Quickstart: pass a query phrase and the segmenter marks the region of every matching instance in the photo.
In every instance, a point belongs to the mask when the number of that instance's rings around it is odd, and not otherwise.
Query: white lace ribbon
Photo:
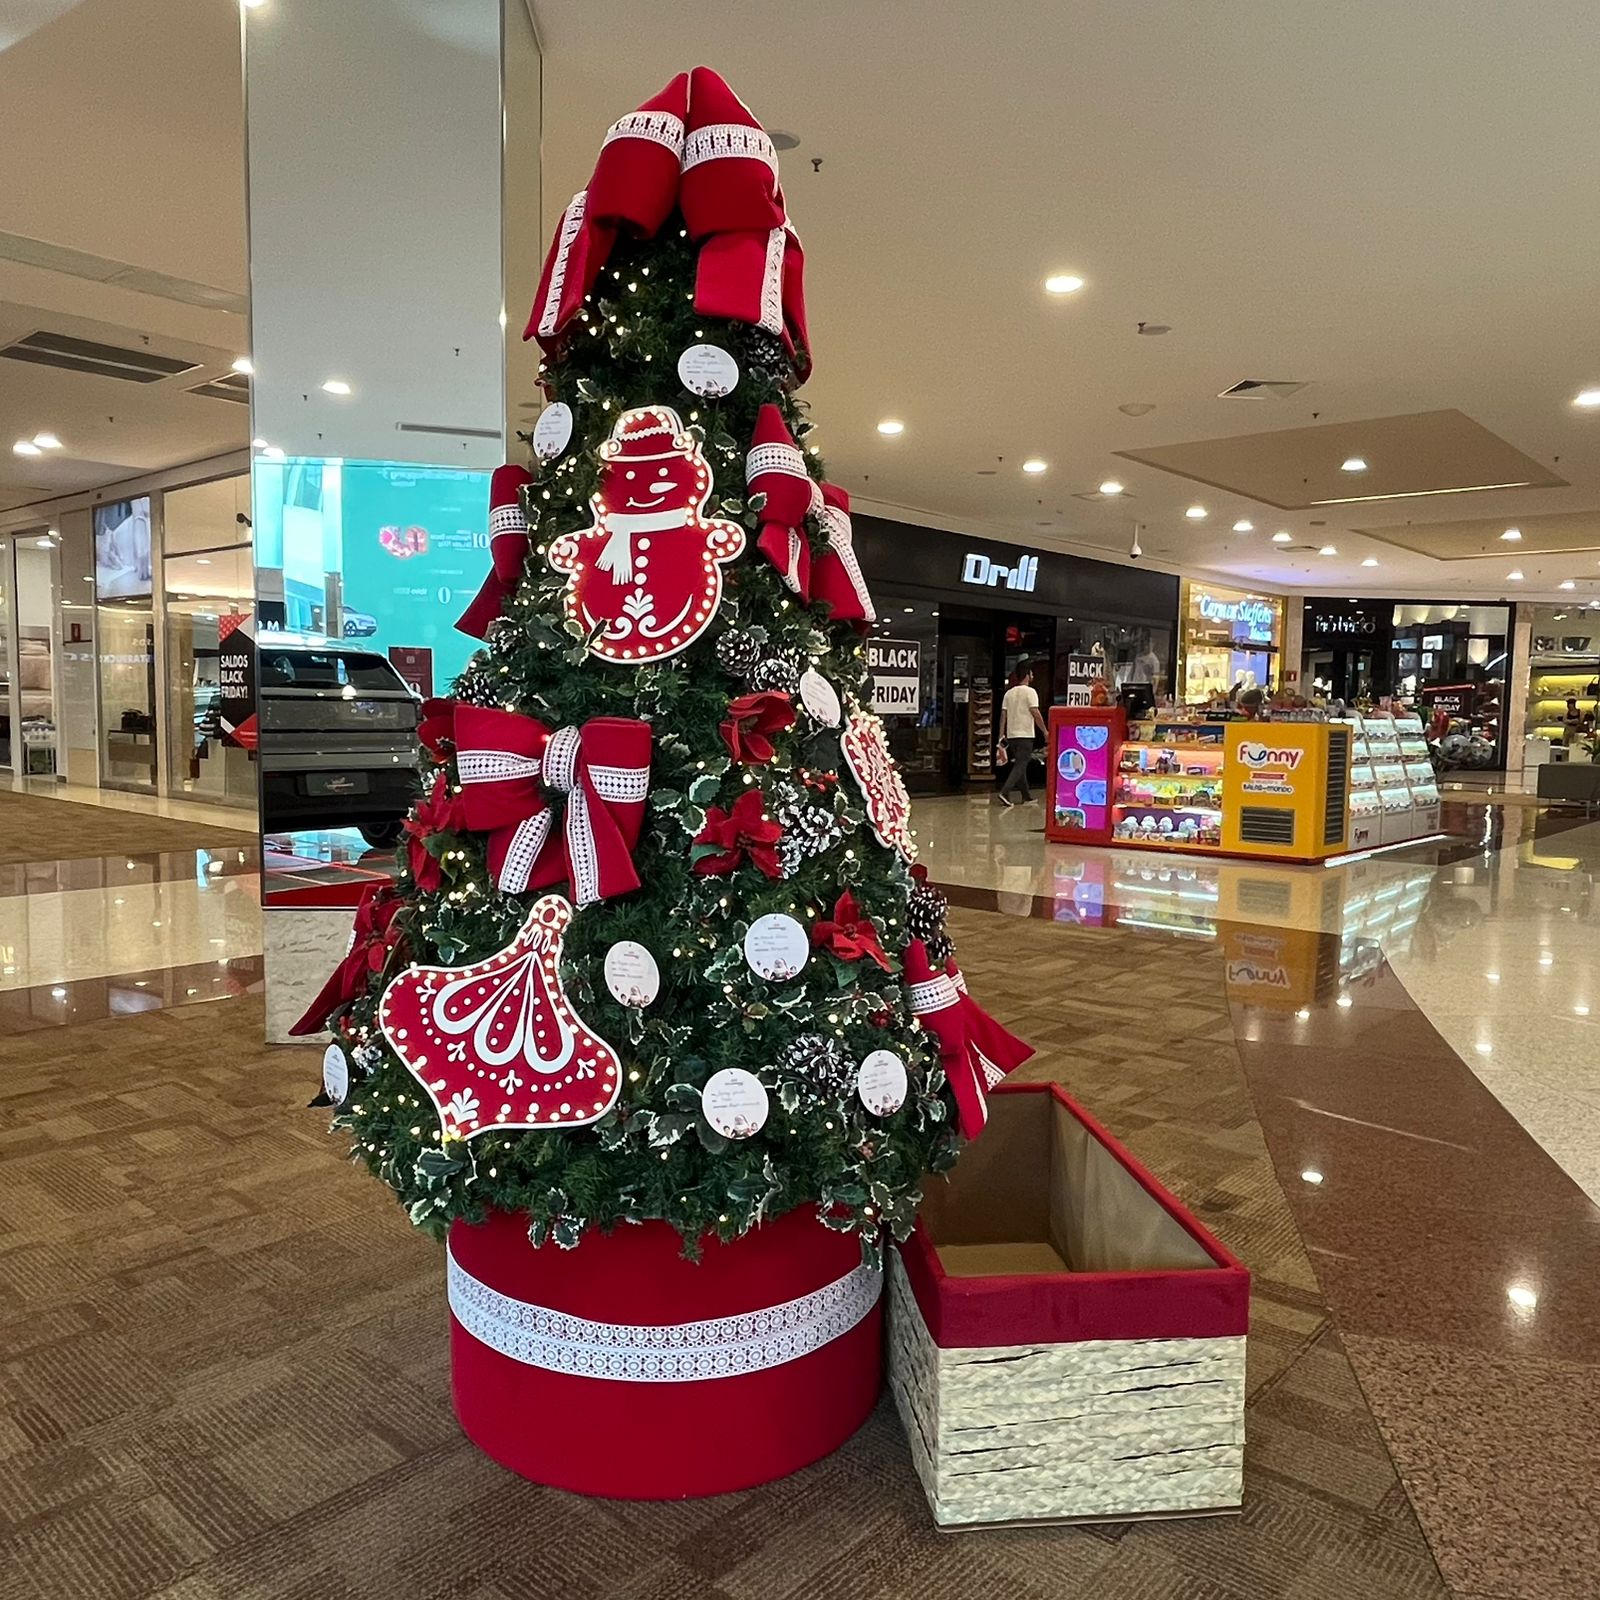
[[[722,1318],[662,1325],[599,1323],[506,1296],[478,1280],[447,1251],[447,1295],[452,1314],[464,1330],[489,1348],[529,1366],[580,1376],[634,1382],[683,1382],[741,1375],[779,1366],[819,1350],[856,1326],[879,1300],[883,1274],[863,1264],[823,1288],[779,1305]]]

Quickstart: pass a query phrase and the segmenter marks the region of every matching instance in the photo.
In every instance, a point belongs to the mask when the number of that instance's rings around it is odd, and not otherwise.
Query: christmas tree
[[[917,877],[905,794],[869,705],[862,638],[875,613],[851,549],[848,497],[828,484],[798,389],[810,369],[798,238],[788,220],[770,140],[719,77],[699,67],[611,129],[590,184],[562,216],[532,314],[547,405],[529,438],[531,470],[503,467],[493,481],[491,577],[460,625],[487,641],[445,699],[425,705],[426,797],[408,821],[399,877],[362,902],[350,952],[300,1025],[334,1032],[323,1096],[361,1159],[430,1232],[495,1211],[527,1214],[530,1240],[574,1247],[587,1227],[661,1219],[694,1251],[708,1233],[729,1240],[804,1204],[873,1251],[884,1232],[909,1232],[924,1175],[954,1162],[959,1134],[982,1126],[985,1089],[1028,1052],[967,998],[943,925],[944,898]]]

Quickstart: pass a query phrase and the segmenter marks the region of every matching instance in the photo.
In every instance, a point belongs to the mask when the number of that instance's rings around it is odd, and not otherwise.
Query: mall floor
[[[1446,840],[1324,869],[1288,869],[1046,845],[1038,806],[1005,811],[981,795],[918,804],[924,858],[956,906],[951,921],[973,990],[1040,1049],[1024,1073],[1066,1083],[1253,1268],[1246,1506],[1237,1518],[936,1534],[887,1406],[837,1455],[783,1483],[718,1501],[667,1505],[579,1501],[514,1479],[463,1442],[450,1415],[439,1254],[341,1154],[315,1111],[316,1052],[262,1047],[259,853],[229,814],[0,793],[0,1600],[339,1600],[356,1596],[719,1600],[1096,1596],[1098,1600],[1333,1600],[1449,1596],[1462,1600],[1592,1600],[1600,1590],[1600,1209],[1600,823],[1548,813],[1519,793],[1479,788],[1449,796]]]

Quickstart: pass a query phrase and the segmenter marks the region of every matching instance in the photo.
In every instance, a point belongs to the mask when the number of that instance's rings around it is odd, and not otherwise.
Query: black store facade
[[[992,757],[1001,698],[1010,673],[1024,660],[1033,663],[1041,708],[1066,702],[1071,658],[1099,658],[1110,689],[1140,683],[1153,695],[1170,690],[1179,581],[1174,575],[939,531],[860,514],[853,518],[855,550],[878,612],[878,624],[869,637],[879,707],[894,755],[913,793],[949,792],[994,780]]]

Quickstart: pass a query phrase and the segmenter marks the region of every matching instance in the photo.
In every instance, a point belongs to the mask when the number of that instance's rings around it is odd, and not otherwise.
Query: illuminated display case
[[[1279,597],[1220,588],[1211,584],[1184,580],[1180,600],[1181,622],[1179,680],[1182,701],[1192,705],[1202,704],[1215,694],[1226,694],[1238,681],[1265,689],[1279,686],[1279,652],[1282,642],[1284,601]]]
[[[1420,718],[1372,712],[1343,719],[1352,736],[1351,800],[1351,849],[1399,843],[1437,833],[1440,820],[1440,797]]]
[[[1225,724],[1159,719],[1135,725],[1122,745],[1117,765],[1112,814],[1113,836],[1116,840],[1174,850],[1216,850],[1222,841],[1221,785],[1225,759]]]

